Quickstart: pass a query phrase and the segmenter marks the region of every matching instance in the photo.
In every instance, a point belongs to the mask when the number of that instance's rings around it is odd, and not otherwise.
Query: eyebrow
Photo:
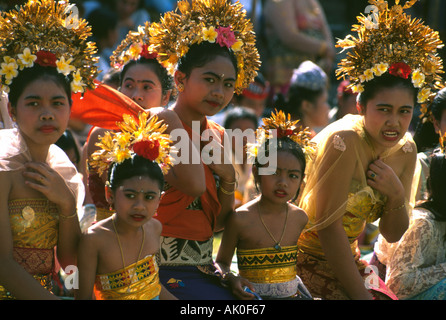
[[[123,192],[128,192],[139,193],[141,192],[130,188],[126,188],[128,189],[123,189]],[[143,193],[147,194],[157,194],[157,192],[155,191],[150,190]]]
[[[277,170],[285,170],[289,172],[296,172],[301,173],[301,170],[297,169],[291,169],[277,168]]]
[[[223,77],[219,75],[214,72],[210,71],[206,71],[208,72],[204,72],[203,75],[210,75],[215,77],[219,79],[223,78]],[[236,81],[235,78],[227,78],[222,80],[227,81],[231,81],[235,82]]]
[[[26,100],[42,100],[42,97],[37,95],[29,95],[31,96],[27,96],[23,99]],[[63,96],[55,96],[50,99],[55,100],[63,99],[67,100],[67,97]]]
[[[381,107],[385,106],[383,107],[388,107],[393,108],[394,106],[390,104],[382,103],[378,103],[380,104],[375,105]],[[413,109],[414,107],[410,105],[407,105],[399,107],[400,108],[408,108]]]
[[[126,77],[123,82],[128,81],[126,80],[130,80],[134,82],[141,83],[147,83],[154,84],[155,86],[155,82],[151,80],[143,79],[145,80],[136,80],[130,77]]]

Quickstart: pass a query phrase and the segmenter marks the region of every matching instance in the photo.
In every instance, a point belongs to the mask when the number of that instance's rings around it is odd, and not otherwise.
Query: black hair
[[[238,73],[237,61],[233,52],[227,48],[223,47],[216,43],[212,43],[205,41],[199,44],[193,44],[189,49],[187,53],[179,59],[178,64],[178,70],[184,73],[188,77],[189,77],[193,69],[201,67],[213,60],[217,57],[221,56],[229,58],[233,65],[237,75]]]
[[[64,90],[67,96],[69,102],[71,107],[72,100],[71,97],[71,79],[63,74],[59,73],[55,67],[41,66],[38,64],[34,64],[34,66],[29,68],[25,68],[19,72],[17,77],[13,79],[9,87],[10,91],[9,90],[8,97],[9,101],[13,107],[17,106],[18,99],[28,85],[32,82],[38,79],[51,79]]]
[[[435,131],[434,123],[427,118],[424,118],[418,121],[414,136],[414,140],[417,146],[418,151],[423,152],[434,148],[438,146],[439,139],[439,135]],[[440,122],[442,117],[443,112],[446,111],[446,88],[442,88],[437,94],[434,99],[429,108],[432,113],[432,115],[436,121]]]
[[[296,159],[300,162],[301,166],[302,178],[304,174],[306,167],[306,159],[305,154],[303,150],[298,143],[292,140],[288,137],[277,138],[277,146],[272,146],[269,139],[266,139],[264,147],[264,151],[265,157],[269,157],[269,151],[271,147],[275,147],[277,154],[280,152],[287,152],[296,157]],[[258,160],[257,156],[254,161],[254,167],[259,168],[263,166]],[[296,201],[300,191],[300,187],[295,196],[291,201]],[[256,177],[256,186],[257,190],[259,192],[257,184],[258,182]]]
[[[108,37],[110,30],[116,29],[118,25],[118,17],[116,13],[112,10],[106,7],[102,7],[95,9],[88,15],[86,19],[89,23],[91,27],[92,35],[92,41],[96,42],[101,39]]]
[[[57,140],[55,144],[65,151],[72,149],[74,149],[76,158],[75,163],[78,164],[80,160],[80,154],[78,144],[77,144],[75,139],[70,130],[66,129],[68,130],[65,130],[61,137]]]
[[[240,119],[245,119],[249,120],[253,122],[255,128],[257,128],[258,124],[258,118],[256,114],[251,109],[244,107],[238,107],[238,106],[229,109],[225,116],[224,122],[223,123],[223,127],[227,129],[231,128],[232,124],[236,121]]]
[[[429,175],[427,181],[428,199],[422,203],[417,206],[424,208],[432,212],[436,221],[446,221],[446,183],[445,185],[446,177],[446,155],[441,152],[435,152],[430,157],[430,162]]]
[[[284,113],[289,114],[295,119],[302,119],[303,115],[302,110],[302,105],[303,101],[308,101],[315,105],[317,99],[324,93],[325,87],[318,90],[313,90],[299,86],[299,85],[291,83],[288,93],[287,99],[282,93],[277,94],[274,99],[274,105],[276,105],[278,109],[283,111]]]
[[[364,88],[363,92],[359,93],[357,100],[361,107],[365,108],[369,100],[373,99],[379,91],[383,89],[396,88],[404,88],[409,90],[413,95],[414,106],[417,102],[418,89],[414,86],[410,77],[407,79],[401,78],[388,73],[383,74],[383,75],[366,82],[363,84]]]
[[[157,76],[161,84],[162,88],[162,94],[165,95],[169,90],[173,89],[173,78],[163,66],[159,63],[157,59],[149,59],[141,57],[137,60],[132,60],[125,65],[120,74],[120,78],[119,82],[122,87],[122,83],[125,78],[125,75],[129,68],[135,65],[140,64],[148,65]]]
[[[162,191],[164,187],[164,176],[162,171],[159,165],[155,162],[141,156],[135,154],[131,156],[133,157],[127,159],[120,163],[113,163],[108,171],[108,181],[110,188],[115,192],[120,185],[121,187],[125,180],[132,178],[136,176],[146,176],[153,180],[157,182]]]

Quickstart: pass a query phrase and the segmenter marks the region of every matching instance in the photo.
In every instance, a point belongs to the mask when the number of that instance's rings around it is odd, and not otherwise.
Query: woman
[[[426,102],[426,92],[434,89],[429,79],[435,78],[442,65],[436,60],[435,68],[426,71],[422,57],[409,54],[415,50],[430,52],[434,49],[423,41],[440,45],[437,34],[420,23],[409,19],[402,11],[411,4],[402,7],[397,5],[389,10],[384,2],[380,6],[379,24],[378,28],[368,29],[363,18],[359,18],[361,24],[357,29],[359,36],[340,41],[339,46],[348,47],[353,51],[341,63],[338,73],[350,79],[355,90],[360,92],[358,97],[359,115],[349,115],[325,128],[315,139],[318,144],[318,151],[315,159],[309,165],[307,182],[299,205],[310,215],[307,229],[298,242],[302,252],[298,258],[298,273],[313,296],[325,299],[351,299],[396,298],[364,260],[360,260],[357,239],[362,232],[366,223],[379,220],[379,230],[383,239],[389,243],[397,242],[408,228],[410,204],[412,197],[412,185],[416,164],[416,146],[407,131],[417,102]],[[388,41],[393,42],[392,36],[405,44],[405,60],[401,61],[400,50],[368,50],[367,43],[382,44],[378,48],[384,48]]]
[[[400,299],[421,300],[446,300],[446,208],[445,197],[446,161],[443,141],[442,150],[431,155],[430,166],[430,174],[428,178],[428,198],[414,209],[410,227],[399,242],[387,266],[386,284]]]
[[[94,45],[87,43],[85,29],[80,28],[70,34],[65,26],[63,13],[69,5],[46,0],[39,2],[31,1],[13,11],[4,13],[0,21],[1,46],[4,50],[1,57],[2,61],[8,61],[11,73],[2,72],[1,78],[2,88],[9,93],[8,109],[11,116],[16,123],[17,129],[1,130],[0,140],[3,147],[0,156],[1,169],[0,246],[0,299],[56,299],[51,290],[56,258],[63,268],[76,263],[77,247],[80,235],[77,207],[83,202],[83,185],[74,166],[64,152],[54,145],[67,128],[71,109],[71,92],[93,88],[93,78],[98,73],[93,60]],[[78,53],[69,57],[65,55],[65,50],[59,51],[52,44],[48,47],[42,45],[56,43],[70,51]],[[21,28],[27,29],[25,33],[20,33]]]
[[[187,166],[200,166],[204,175],[196,176],[191,180],[171,179],[159,206],[157,219],[163,223],[161,250],[160,279],[169,291],[180,299],[232,299],[233,297],[227,290],[219,285],[219,280],[215,275],[212,258],[213,234],[223,228],[227,216],[233,211],[234,203],[235,172],[232,164],[228,161],[223,127],[206,118],[222,110],[231,100],[235,90],[239,93],[253,80],[258,64],[258,56],[251,24],[246,20],[240,4],[231,4],[223,0],[212,1],[212,6],[209,1],[196,0],[191,3],[182,0],[178,3],[181,13],[168,12],[162,18],[160,23],[154,23],[150,31],[153,45],[161,62],[173,73],[178,92],[177,99],[168,112],[174,112],[178,116],[192,141],[200,140],[199,151],[204,158],[185,166],[184,170],[189,170]],[[191,181],[202,181],[202,187],[192,194],[190,189]],[[174,30],[185,30],[180,33]]]

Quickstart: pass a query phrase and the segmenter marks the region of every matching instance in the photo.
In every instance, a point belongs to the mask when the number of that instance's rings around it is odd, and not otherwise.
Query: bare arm
[[[76,293],[76,299],[84,300],[88,300],[93,298],[93,290],[95,281],[97,265],[98,261],[98,251],[97,246],[94,240],[94,235],[86,233],[82,235],[79,247],[78,256],[79,284],[79,288]]]

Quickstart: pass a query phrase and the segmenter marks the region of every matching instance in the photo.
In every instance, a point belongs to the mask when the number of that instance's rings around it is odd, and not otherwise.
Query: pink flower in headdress
[[[402,62],[398,62],[400,63],[395,63],[391,65],[389,69],[389,73],[393,75],[401,78],[406,79],[408,78],[412,71],[410,67],[406,63]]]
[[[221,47],[226,46],[227,48],[231,48],[231,47],[236,41],[235,35],[230,26],[228,27],[218,27],[216,30],[218,34],[216,41]]]
[[[142,52],[141,50],[140,56],[141,56],[147,59],[156,59],[157,57],[157,53],[155,52],[150,53],[148,50],[149,45],[145,44],[142,46]]]
[[[57,59],[54,53],[52,53],[48,51],[41,50],[36,53],[37,58],[35,61],[35,63],[45,67],[46,66],[54,67],[58,66],[56,64]]]

